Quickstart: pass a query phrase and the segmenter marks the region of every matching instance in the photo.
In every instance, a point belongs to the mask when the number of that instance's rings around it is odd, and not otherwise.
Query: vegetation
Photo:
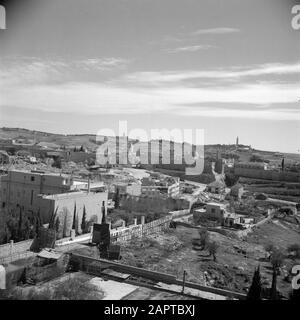
[[[87,232],[87,228],[86,213],[86,208],[84,205],[83,210],[83,212],[81,226],[82,233],[86,233]]]
[[[207,249],[208,251],[210,256],[213,256],[213,260],[216,261],[216,255],[218,248],[218,246],[216,242],[212,241],[210,243],[209,241],[207,245]]]
[[[208,243],[209,239],[209,231],[208,233],[207,229],[201,229],[199,232],[200,239],[199,243],[203,250],[204,249],[205,249]]]
[[[259,156],[255,154],[254,154],[250,157],[249,161],[252,162],[264,162],[264,159]]]
[[[115,193],[114,198],[113,200],[115,204],[115,208],[118,209],[120,205],[120,200],[119,189],[117,188]]]
[[[297,243],[290,245],[287,249],[288,253],[292,255],[294,259],[300,259],[300,245]]]
[[[62,162],[60,157],[56,157],[58,158],[55,158],[53,163],[52,166],[53,167],[60,169],[62,168]]]
[[[0,299],[13,300],[96,300],[100,299],[104,296],[103,292],[96,288],[95,286],[82,281],[82,280],[70,277],[67,281],[60,283],[53,288],[48,285],[43,286],[43,288],[38,288],[34,287],[29,290],[25,290],[22,288],[18,287],[6,292],[2,292]]]
[[[280,272],[280,268],[282,265],[284,260],[284,256],[282,252],[278,249],[275,249],[271,254],[270,260],[273,268],[272,281],[272,283],[270,297],[272,300],[276,300],[278,299],[277,286],[277,277]]]
[[[248,292],[247,296],[247,300],[261,300],[261,294],[262,288],[261,283],[260,268],[258,267],[255,271],[253,276],[252,283]]]
[[[15,242],[31,239],[35,237],[39,228],[42,224],[41,216],[39,211],[35,213],[31,212],[25,212],[24,208],[20,206],[16,208],[10,208],[1,212],[0,217],[0,244],[5,244],[12,240]]]

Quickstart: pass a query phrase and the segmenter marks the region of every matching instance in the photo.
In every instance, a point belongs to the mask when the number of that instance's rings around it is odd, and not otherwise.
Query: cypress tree
[[[73,220],[72,229],[75,229],[76,227],[76,203],[75,201],[74,207]]]
[[[55,221],[55,228],[57,235],[59,233],[59,229],[60,223],[59,217],[57,217]]]
[[[102,224],[105,224],[106,222],[105,211],[105,207],[104,202],[103,200],[101,209],[102,219]]]
[[[119,190],[120,189],[116,188],[116,192],[114,197],[115,207],[117,209],[119,208],[120,200],[119,194]]]
[[[82,233],[85,233],[86,231],[87,226],[86,219],[86,207],[84,206],[83,208],[83,212],[81,226]]]
[[[19,207],[19,216],[18,227],[18,231],[17,233],[18,241],[24,240],[22,239],[23,237],[23,213],[21,207]]]
[[[247,296],[247,300],[261,300],[261,292],[262,290],[261,283],[260,268],[258,267],[255,271],[253,277],[252,283],[248,292]]]

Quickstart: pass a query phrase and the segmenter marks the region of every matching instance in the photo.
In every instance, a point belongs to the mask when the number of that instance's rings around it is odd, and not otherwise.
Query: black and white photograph
[[[300,301],[300,0],[0,0],[0,300],[101,300],[99,316],[125,316],[132,318],[148,315],[199,318],[198,301],[281,300]]]

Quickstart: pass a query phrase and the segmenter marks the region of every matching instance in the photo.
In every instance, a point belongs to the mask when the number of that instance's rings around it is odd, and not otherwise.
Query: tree
[[[50,217],[49,224],[48,228],[51,229],[55,229],[56,218],[58,209],[58,207],[56,207],[55,211],[53,211]]]
[[[101,212],[102,218],[102,222],[100,223],[105,224],[106,223],[105,210],[104,200],[102,203]]]
[[[17,239],[15,240],[19,241],[23,240],[23,211],[21,207],[19,207],[19,219],[18,224]]]
[[[213,242],[209,242],[207,245],[207,248],[210,255],[211,256],[213,256],[213,260],[216,261],[216,255],[218,248],[218,246],[216,242],[212,241]]]
[[[271,253],[275,250],[275,246],[271,243],[269,243],[265,245],[265,250],[270,253]]]
[[[55,168],[61,169],[62,167],[62,162],[60,157],[56,157],[58,158],[55,158],[54,163],[53,161],[52,167],[57,167]]]
[[[259,156],[260,155],[254,154],[250,157],[249,161],[252,162],[264,162],[264,159]]]
[[[209,231],[208,233],[207,229],[202,229],[200,230],[199,231],[200,240],[200,244],[203,250],[204,249],[207,245],[209,241]]]
[[[76,203],[75,201],[74,207],[73,218],[72,229],[75,229],[76,227],[76,209],[77,211],[76,207]]]
[[[280,268],[282,265],[284,260],[284,256],[282,252],[278,249],[274,249],[271,255],[271,259],[270,260],[273,268],[272,281],[271,292],[270,296],[272,300],[276,300],[278,299],[277,290],[277,276],[279,273]]]
[[[70,211],[65,207],[63,209],[63,218],[64,216],[63,225],[63,237],[67,237],[70,236],[70,229],[69,229],[72,224],[72,220],[71,220],[73,217]]]
[[[261,289],[262,291],[261,282],[260,269],[258,266],[255,270],[253,277],[252,283],[248,292],[247,296],[247,300],[261,300]]]
[[[58,216],[55,221],[55,228],[57,235],[59,233],[60,221]]]
[[[276,272],[278,273],[281,266],[282,266],[284,259],[284,254],[278,249],[274,249],[271,255],[271,259],[270,260],[274,270],[278,271]]]
[[[27,218],[26,222],[25,220],[24,229],[24,239],[27,240],[30,238],[30,229],[31,227],[29,218]]]
[[[78,215],[76,212],[75,226],[75,234],[78,235],[79,235],[79,222]]]
[[[84,205],[83,210],[83,212],[81,226],[82,233],[86,233],[87,226],[86,215],[86,208]]]
[[[118,209],[120,204],[120,201],[119,190],[117,187],[116,190],[114,197],[115,208]]]

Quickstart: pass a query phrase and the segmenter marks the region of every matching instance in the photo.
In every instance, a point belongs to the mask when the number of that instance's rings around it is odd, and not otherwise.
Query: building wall
[[[142,191],[141,190],[141,184],[135,183],[127,186],[127,191],[126,189],[127,194],[131,195],[132,196],[140,196]]]
[[[89,161],[92,160],[96,160],[96,153],[82,152],[76,151],[78,152],[70,151],[66,151],[64,155],[65,160],[68,161],[72,161],[76,163],[81,162]]]
[[[39,196],[39,205],[44,224],[45,223],[49,222],[50,216],[57,208],[57,215],[61,223],[64,221],[64,217],[67,212],[71,225],[73,221],[74,209],[76,202],[76,211],[78,219],[79,225],[81,225],[84,207],[85,207],[86,211],[86,219],[87,223],[93,216],[96,216],[99,223],[101,223],[102,219],[102,205],[104,201],[105,213],[107,216],[107,210],[108,192],[100,192],[96,193],[92,192],[82,192],[77,192],[47,196]],[[71,226],[68,227],[71,229]]]
[[[240,188],[234,187],[233,186],[230,192],[230,195],[234,197],[239,199],[241,198],[244,191],[243,187],[238,187]]]
[[[221,220],[223,217],[223,208],[221,206],[212,204],[207,204],[206,209],[206,215],[209,215],[211,217],[216,218]]]
[[[159,189],[155,186],[141,186],[141,190],[142,194],[143,194],[150,197],[156,197],[160,195]]]
[[[180,192],[180,184],[178,180],[177,182],[172,185],[168,187],[168,196],[173,198],[174,197],[178,196]]]
[[[16,171],[9,171],[8,175],[0,177],[1,183],[1,207],[6,206],[16,207],[17,205],[24,206],[25,210],[32,210],[34,211],[38,209],[37,196],[40,194],[54,194],[66,192],[70,189],[70,180],[65,176],[41,174],[40,173]]]

